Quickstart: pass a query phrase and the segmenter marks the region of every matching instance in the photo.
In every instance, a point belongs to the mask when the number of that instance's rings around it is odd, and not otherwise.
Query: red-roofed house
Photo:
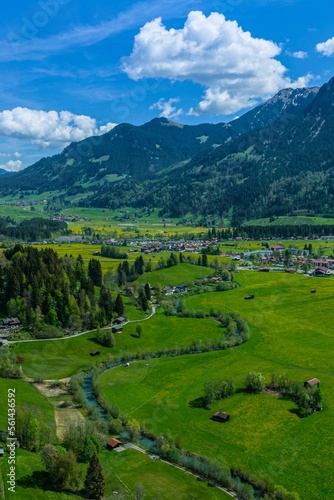
[[[116,438],[111,438],[107,441],[106,445],[109,450],[112,450],[122,445],[123,443],[123,442]]]

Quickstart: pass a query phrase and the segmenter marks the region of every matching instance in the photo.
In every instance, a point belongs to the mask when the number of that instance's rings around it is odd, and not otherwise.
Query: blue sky
[[[100,0],[39,0],[35,1],[13,0],[7,3],[0,20],[0,168],[15,171],[30,165],[42,157],[57,153],[70,142],[108,131],[116,124],[126,122],[140,125],[159,115],[188,124],[229,121],[285,87],[319,86],[334,76],[334,3],[328,0],[239,0],[171,0],[107,2]]]

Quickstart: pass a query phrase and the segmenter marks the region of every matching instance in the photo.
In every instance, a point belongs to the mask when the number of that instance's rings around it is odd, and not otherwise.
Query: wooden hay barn
[[[100,351],[96,350],[92,350],[90,353],[90,356],[95,356],[100,355]]]
[[[248,294],[250,295],[247,295],[243,298],[246,300],[253,299],[256,297],[252,294]]]
[[[217,412],[212,415],[211,419],[218,422],[226,422],[230,419],[230,415],[224,412]]]
[[[304,383],[304,387],[307,388],[311,388],[315,386],[319,387],[320,385],[320,380],[316,378],[311,378],[313,379],[306,380]]]

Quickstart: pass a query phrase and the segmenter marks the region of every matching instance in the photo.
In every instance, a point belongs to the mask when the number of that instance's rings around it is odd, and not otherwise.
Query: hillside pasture
[[[228,494],[189,474],[167,464],[160,460],[153,460],[148,456],[130,449],[121,453],[111,452],[106,452],[102,454],[101,461],[105,471],[107,491],[118,491],[126,495],[134,495],[137,483],[141,483],[144,487],[145,497],[149,499],[158,498],[162,500],[170,500],[171,498],[184,499],[189,498],[201,500],[226,500],[231,498]]]
[[[202,279],[214,273],[213,269],[185,263],[175,266],[143,274],[137,281],[138,284],[143,284],[149,282],[151,286],[155,286],[158,284],[164,286],[190,283],[199,279]]]
[[[17,379],[10,379],[0,378],[0,407],[2,410],[0,413],[0,430],[6,430],[7,426],[8,389],[15,389],[16,407],[22,407],[27,406],[36,409],[45,422],[51,429],[53,434],[55,434],[55,424],[54,411],[52,406],[48,399],[41,394],[33,385],[23,380]]]
[[[245,318],[251,329],[251,339],[241,346],[226,351],[173,358],[152,360],[147,367],[144,362],[132,363],[130,370],[125,370],[121,367],[104,372],[100,378],[102,395],[107,402],[119,405],[121,411],[141,421],[154,433],[170,432],[174,436],[182,436],[182,447],[214,457],[220,453],[230,466],[237,467],[259,477],[270,476],[274,482],[299,493],[302,499],[332,499],[334,449],[333,445],[334,425],[334,363],[333,359],[334,339],[332,332],[333,313],[332,309],[334,281],[280,273],[239,272],[238,277],[242,287],[229,292],[207,294],[189,298],[185,301],[189,308],[208,310],[212,307],[235,311]],[[268,394],[251,395],[243,391],[245,377],[250,371],[261,372],[269,383],[272,373],[288,375],[292,380],[301,382],[312,377],[320,377],[325,410],[302,419],[298,416],[295,405],[291,400]],[[238,392],[231,398],[215,403],[209,411],[201,406],[204,382],[218,377],[233,377]],[[230,422],[223,424],[211,421],[210,416],[217,411],[225,411],[231,415]],[[244,296],[249,293],[256,295],[254,301],[245,301]],[[316,294],[310,294],[310,288],[316,288]]]
[[[76,337],[57,340],[49,340],[38,342],[25,342],[13,344],[14,353],[24,356],[25,360],[23,367],[24,374],[29,377],[41,377],[48,380],[64,378],[72,375],[78,371],[87,370],[112,356],[118,355],[127,352],[135,353],[140,352],[153,352],[167,348],[190,346],[194,340],[201,339],[204,343],[206,339],[219,340],[224,334],[224,329],[215,321],[211,319],[201,319],[166,317],[162,314],[157,314],[150,319],[139,323],[134,322],[124,326],[122,334],[115,334],[116,346],[112,348],[107,348],[96,343],[94,332],[89,333]],[[98,349],[101,354],[93,358],[88,354],[94,349]],[[142,325],[142,333],[140,338],[137,337],[136,328],[138,324]]]

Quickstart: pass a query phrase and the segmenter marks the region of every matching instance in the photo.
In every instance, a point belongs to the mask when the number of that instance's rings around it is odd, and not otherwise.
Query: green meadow
[[[186,499],[226,500],[231,497],[224,492],[195,477],[169,465],[159,460],[153,460],[148,456],[133,450],[126,450],[120,454],[103,450],[100,456],[106,483],[106,491],[110,493],[116,491],[124,498],[134,498],[137,482],[144,486],[145,498],[158,498],[162,500],[167,500],[171,498]],[[49,489],[47,482],[47,478],[44,467],[38,454],[19,449],[16,453],[16,490],[14,494],[5,490],[4,500],[9,500],[14,497],[18,500],[24,500],[28,498],[34,500],[68,500],[82,498],[77,495],[69,493],[62,493]],[[1,474],[6,489],[6,475],[9,471],[6,457],[0,460],[0,482]],[[82,471],[82,483],[85,476],[87,465],[79,464]],[[107,494],[105,498],[110,498]]]
[[[189,308],[208,310],[213,307],[236,311],[244,317],[250,326],[251,337],[247,344],[221,352],[154,360],[147,367],[145,362],[132,363],[130,370],[121,367],[104,372],[100,377],[102,394],[107,402],[118,404],[121,410],[143,422],[154,433],[170,432],[174,437],[181,436],[182,447],[214,457],[222,454],[229,466],[238,467],[258,477],[270,476],[274,482],[299,493],[302,499],[332,499],[334,447],[334,360],[332,355],[334,344],[332,307],[333,303],[334,280],[320,279],[281,273],[240,272],[237,278],[242,286],[238,289],[228,292],[207,294],[188,298],[186,302]],[[269,383],[271,373],[286,373],[293,380],[302,382],[310,377],[318,377],[321,381],[325,410],[302,419],[297,415],[295,405],[291,400],[267,394],[249,395],[242,391],[245,376],[252,371],[261,372]],[[231,398],[215,403],[209,412],[200,406],[204,381],[221,376],[234,378],[238,393]],[[231,415],[230,421],[224,425],[211,421],[210,416],[216,411],[225,411]],[[244,301],[244,296],[250,293],[256,295],[254,300]],[[317,289],[315,294],[310,293],[310,289]]]
[[[15,389],[16,406],[21,407],[26,406],[36,408],[45,423],[51,428],[53,433],[55,433],[55,424],[53,407],[46,397],[45,397],[31,384],[23,380],[13,379],[8,379],[0,378],[0,406],[1,410],[0,415],[0,430],[3,430],[7,428],[7,410],[8,406],[7,402],[8,398],[8,389]]]
[[[224,331],[217,322],[211,319],[193,319],[173,317],[166,318],[163,314],[159,313],[148,320],[138,323],[130,323],[124,326],[122,334],[115,334],[116,346],[111,349],[97,344],[93,332],[76,337],[50,341],[13,343],[12,348],[16,354],[23,356],[25,360],[23,367],[24,375],[30,377],[41,377],[48,380],[63,378],[71,376],[78,371],[86,370],[111,356],[128,352],[135,353],[140,352],[157,351],[165,347],[169,348],[187,346],[191,345],[194,340],[200,339],[204,341],[208,339],[217,340],[223,336]],[[93,358],[88,354],[94,349],[98,349],[101,354]],[[142,327],[141,338],[137,338],[136,327],[139,323]]]
[[[184,263],[182,264],[150,273],[144,273],[137,281],[138,284],[144,284],[149,282],[152,287],[156,286],[158,284],[164,286],[189,283],[199,279],[201,279],[211,275],[214,273],[214,269]]]
[[[108,491],[119,491],[126,495],[134,494],[136,487],[136,483],[142,483],[145,493],[145,498],[151,499],[155,498],[163,500],[169,500],[173,498],[180,500],[192,499],[205,500],[226,500],[231,497],[224,492],[206,482],[167,464],[160,460],[153,460],[146,455],[130,449],[120,453],[110,452],[106,452],[100,457],[106,474],[106,483]]]
[[[14,498],[18,500],[71,500],[78,499],[78,496],[70,493],[59,492],[53,491],[47,487],[47,480],[44,468],[39,455],[20,448],[16,450],[16,486],[15,493],[9,492],[6,484],[9,467],[7,458],[5,456],[0,462],[0,477],[2,473],[5,495],[4,500],[10,500]]]

